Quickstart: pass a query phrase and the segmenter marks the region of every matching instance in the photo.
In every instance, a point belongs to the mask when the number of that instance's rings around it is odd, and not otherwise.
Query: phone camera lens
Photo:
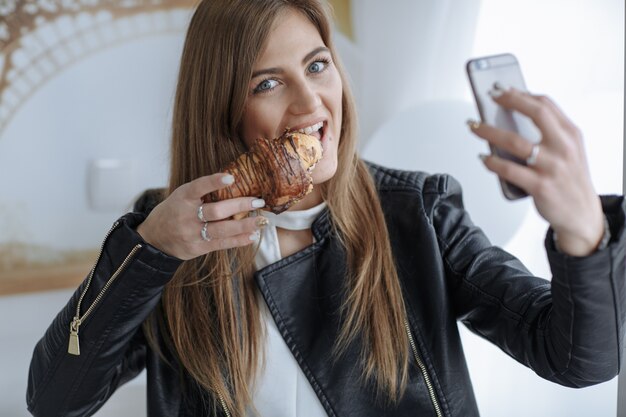
[[[478,69],[482,70],[488,68],[489,66],[489,64],[487,60],[482,59],[477,61],[477,65]]]

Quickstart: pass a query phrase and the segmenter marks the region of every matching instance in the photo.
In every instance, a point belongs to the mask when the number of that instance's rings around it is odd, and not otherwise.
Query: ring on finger
[[[199,220],[203,223],[205,223],[208,221],[204,218],[203,211],[203,206],[202,204],[198,207],[197,212],[197,216]]]
[[[211,236],[207,233],[208,222],[204,222],[203,226],[200,233],[203,240],[208,242],[212,240]]]
[[[540,148],[539,149],[539,144],[533,144],[531,151],[531,154],[527,157],[525,161],[527,166],[534,166],[536,163]]]

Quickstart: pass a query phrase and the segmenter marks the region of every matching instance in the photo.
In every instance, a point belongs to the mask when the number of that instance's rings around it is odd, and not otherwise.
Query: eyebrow
[[[263,70],[254,71],[251,78],[255,78],[261,75],[270,74],[280,74],[284,73],[284,70],[278,67],[271,67],[273,68],[261,69]],[[304,64],[312,58],[317,54],[321,52],[331,52],[328,48],[324,46],[316,48],[307,54],[302,60],[302,64]]]

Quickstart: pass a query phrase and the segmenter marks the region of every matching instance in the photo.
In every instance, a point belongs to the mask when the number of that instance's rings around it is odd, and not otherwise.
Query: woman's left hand
[[[528,116],[541,131],[542,137],[535,163],[526,166],[492,155],[482,158],[485,166],[505,180],[521,188],[533,197],[535,205],[540,214],[548,221],[558,236],[558,246],[561,251],[573,256],[584,256],[593,252],[597,247],[604,233],[604,219],[600,200],[593,187],[588,168],[581,132],[562,112],[553,101],[544,96],[537,96],[511,88],[509,89],[494,89],[491,94],[495,102],[505,108]],[[474,133],[496,147],[506,151],[522,160],[526,160],[531,154],[534,145],[514,132],[503,130],[486,124],[468,123]]]

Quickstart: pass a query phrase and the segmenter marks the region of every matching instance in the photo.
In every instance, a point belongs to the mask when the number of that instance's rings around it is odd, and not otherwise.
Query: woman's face
[[[314,185],[322,183],[333,177],[337,167],[337,152],[342,119],[342,83],[338,72],[332,61],[332,56],[314,25],[301,13],[289,9],[277,17],[266,44],[255,64],[247,98],[242,123],[242,134],[246,144],[249,148],[257,138],[276,138],[283,134],[286,129],[308,133],[321,139],[323,150],[323,159],[317,163],[312,175]]]

